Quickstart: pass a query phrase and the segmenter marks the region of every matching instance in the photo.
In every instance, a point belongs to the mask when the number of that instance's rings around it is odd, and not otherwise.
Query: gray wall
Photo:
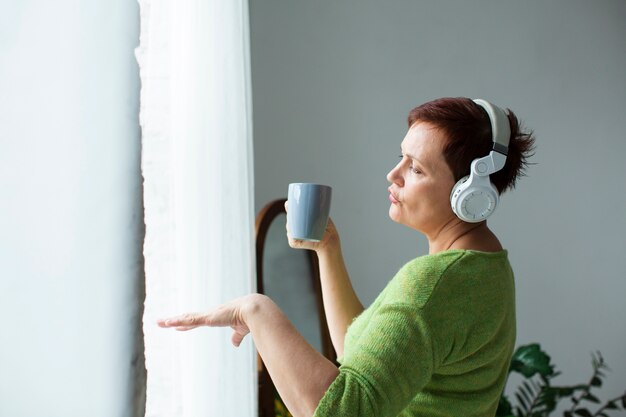
[[[110,417],[142,415],[143,386],[132,381],[143,379],[143,350],[136,338],[139,333],[143,270],[142,260],[143,220],[141,203],[140,142],[138,119],[139,79],[133,51],[138,42],[138,3],[126,1],[90,2],[33,0],[0,1],[0,316],[3,320],[0,347],[0,417]]]
[[[626,176],[626,143],[622,121],[626,112],[626,5],[622,0],[590,2],[586,0],[530,1],[315,1],[251,1],[252,71],[254,100],[256,209],[271,199],[285,196],[288,182],[308,181],[326,183],[334,187],[332,214],[341,233],[346,260],[358,294],[369,304],[403,262],[428,251],[425,239],[389,220],[385,174],[396,162],[409,108],[440,96],[484,97],[514,110],[536,134],[538,142],[535,163],[513,192],[503,196],[501,207],[489,223],[508,250],[516,273],[519,323],[518,344],[540,342],[563,373],[558,380],[565,384],[586,381],[591,373],[590,352],[600,350],[613,370],[600,396],[606,398],[626,390],[626,264],[624,256],[626,233],[626,191],[622,181]]]

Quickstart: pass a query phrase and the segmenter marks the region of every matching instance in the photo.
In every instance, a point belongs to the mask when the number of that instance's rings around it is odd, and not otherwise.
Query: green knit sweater
[[[346,333],[343,357],[339,358],[340,372],[321,400],[315,412],[314,417],[383,417],[408,416],[449,417],[494,416],[504,384],[515,341],[515,295],[513,274],[505,251],[491,253],[467,250],[450,250],[431,255],[419,257],[406,264],[389,283],[373,304],[354,320]]]

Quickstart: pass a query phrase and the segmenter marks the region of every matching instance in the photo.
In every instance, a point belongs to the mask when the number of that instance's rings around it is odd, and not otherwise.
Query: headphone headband
[[[474,102],[485,109],[489,117],[492,131],[493,150],[502,154],[507,155],[510,136],[511,135],[509,120],[506,112],[499,107],[483,99],[473,99]]]
[[[477,159],[472,162],[471,171],[479,176],[487,176],[502,169],[505,164],[508,152],[508,148],[510,133],[510,128],[508,116],[501,108],[483,99],[475,99],[474,102],[485,109],[489,117],[492,131],[492,142],[493,140],[492,150],[487,156]]]

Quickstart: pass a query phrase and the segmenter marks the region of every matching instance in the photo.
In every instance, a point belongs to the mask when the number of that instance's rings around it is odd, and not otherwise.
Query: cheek
[[[405,194],[412,204],[418,204],[432,197],[433,188],[428,183],[412,180],[413,181],[408,181],[404,188],[405,190]]]
[[[451,203],[450,197],[451,187],[449,188],[444,186],[439,188],[437,195],[439,210],[443,212],[452,212]]]
[[[420,208],[425,211],[431,211],[434,213],[438,213],[449,208],[450,206],[449,194],[446,190],[446,187],[439,184],[428,183],[428,184],[417,184],[412,191],[411,201],[413,206]]]

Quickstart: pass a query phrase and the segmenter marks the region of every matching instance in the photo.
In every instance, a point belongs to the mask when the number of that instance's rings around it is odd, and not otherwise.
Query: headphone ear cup
[[[451,206],[453,211],[457,217],[461,218],[462,220],[460,206],[458,203],[459,197],[467,187],[466,183],[469,179],[469,175],[463,177],[458,181],[456,183],[453,187],[450,196]]]
[[[486,220],[493,212],[496,208],[499,201],[499,195],[496,189],[490,181],[488,177],[467,176],[460,179],[453,188],[451,194],[451,204],[453,212],[463,221],[471,223],[476,223]]]

